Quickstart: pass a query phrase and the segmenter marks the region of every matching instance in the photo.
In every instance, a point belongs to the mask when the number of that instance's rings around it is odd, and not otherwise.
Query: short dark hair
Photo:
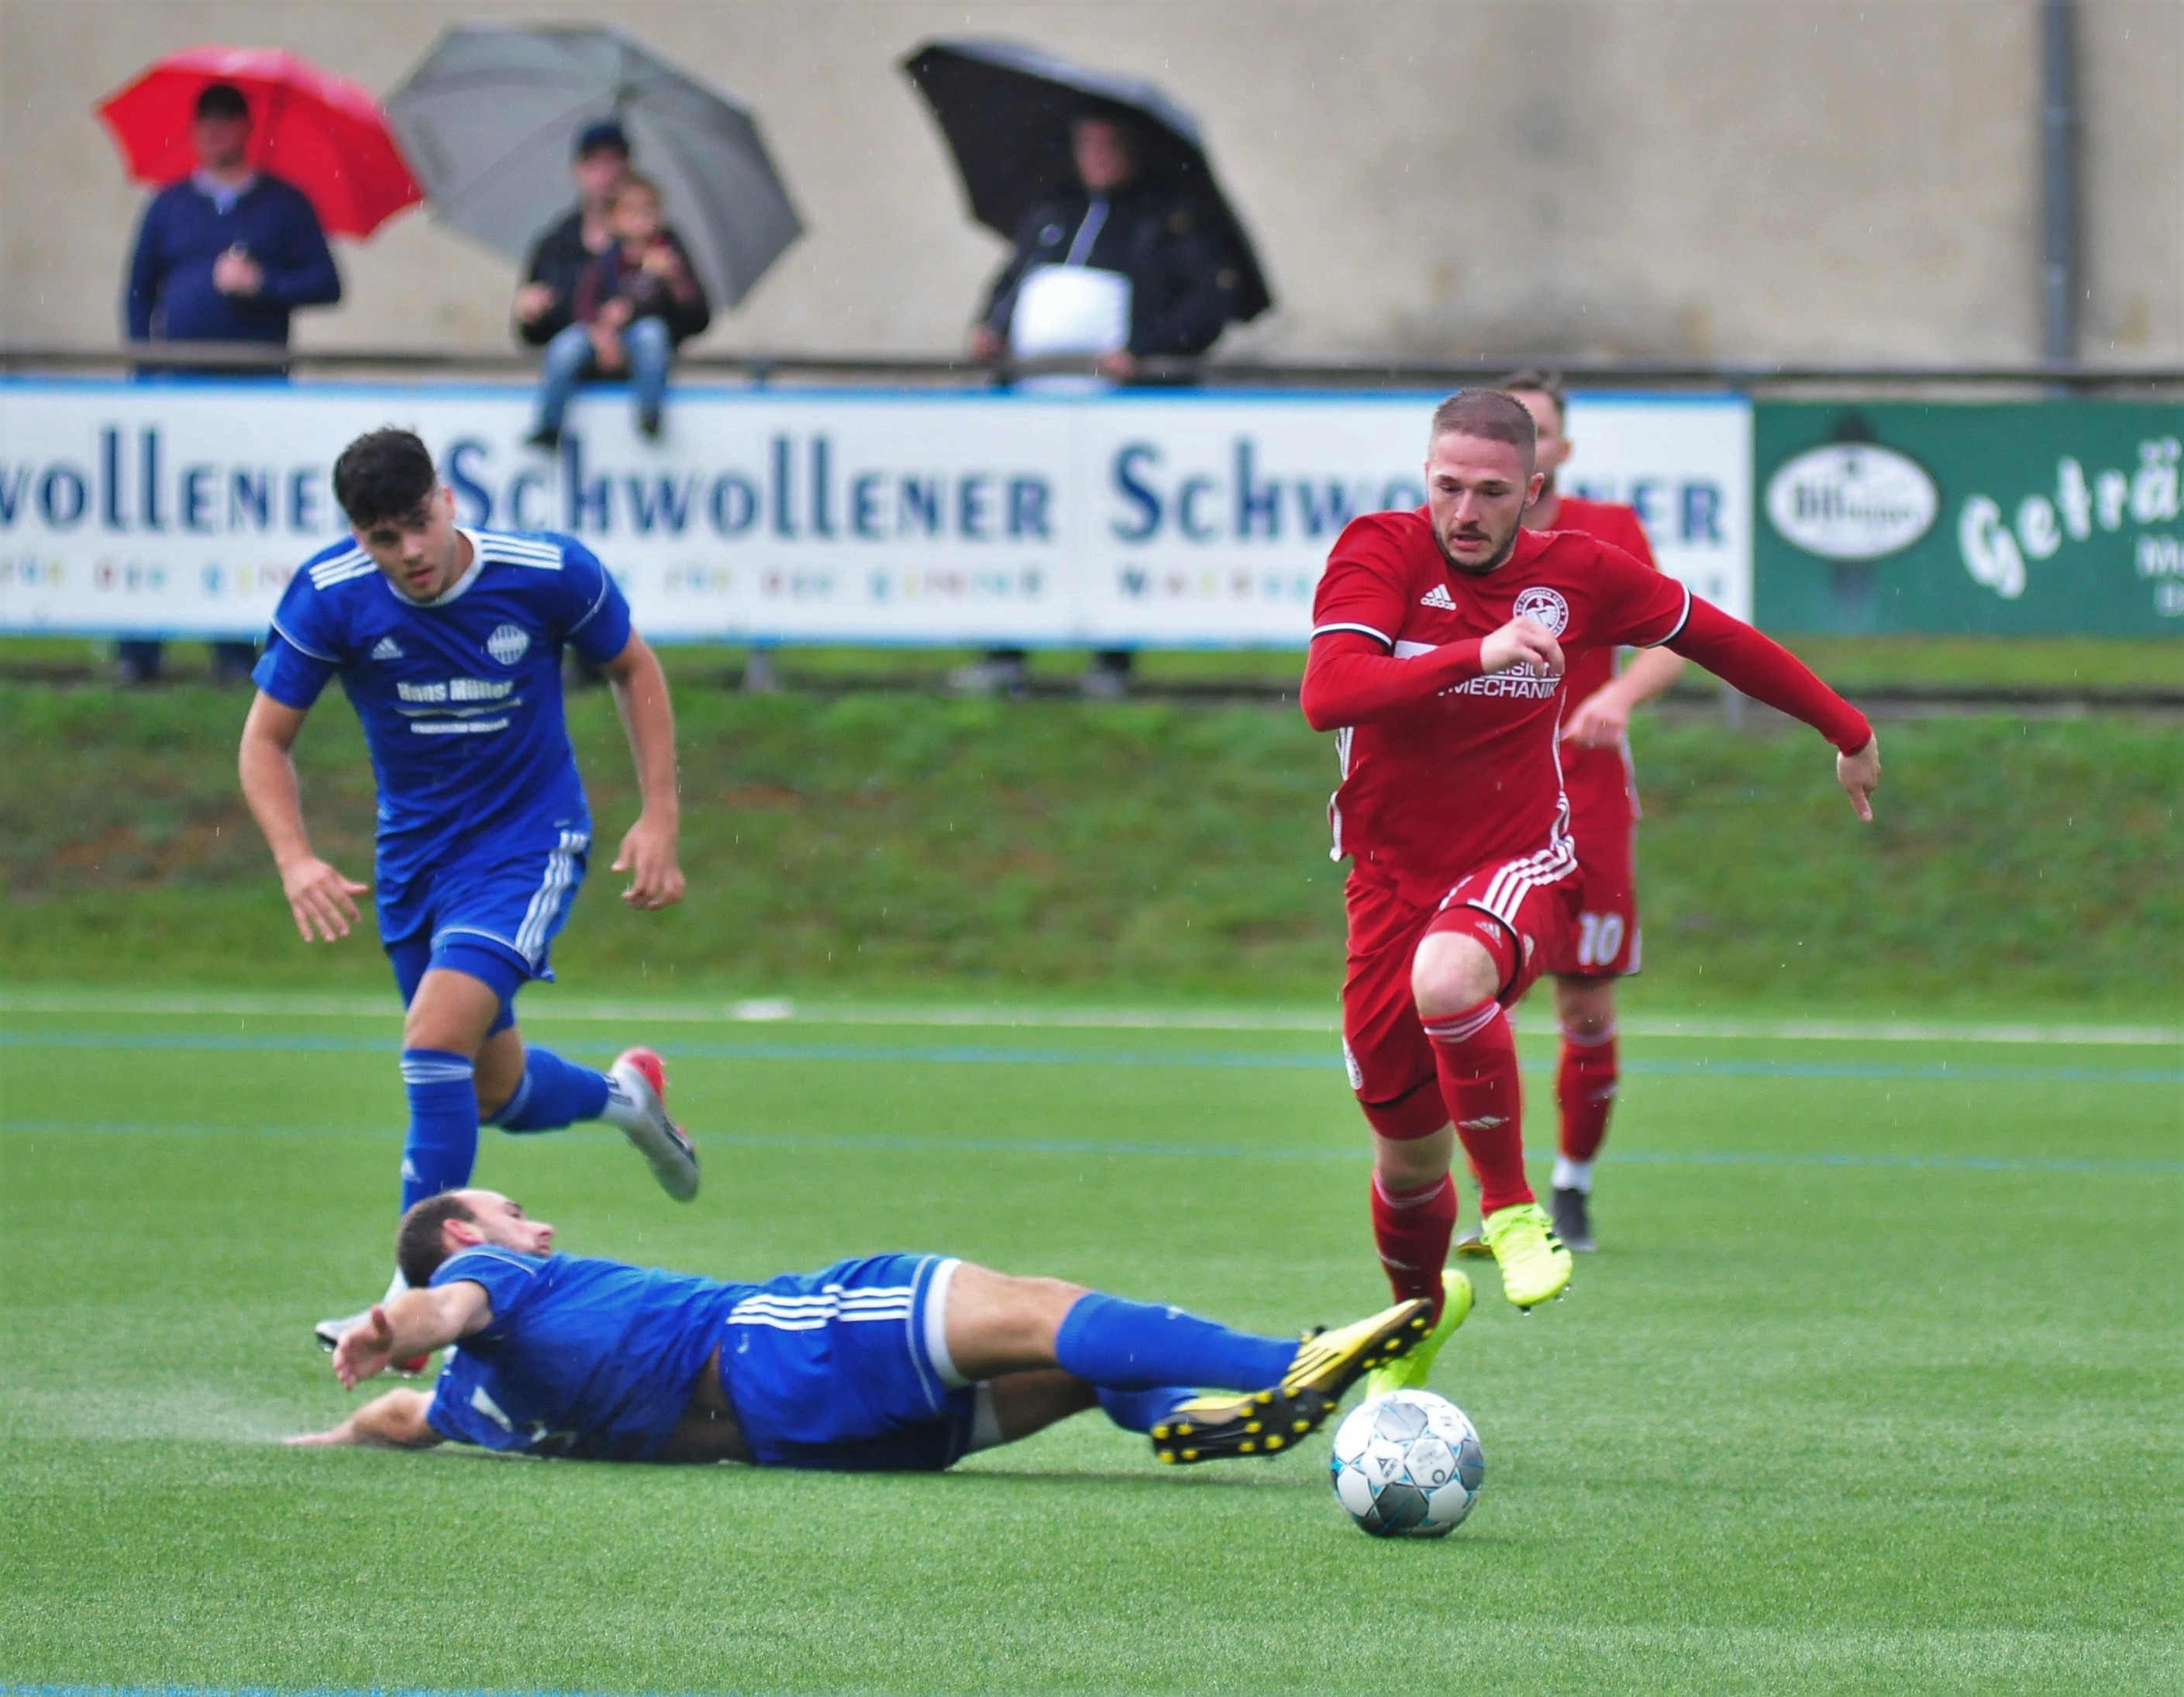
[[[1529,461],[1536,455],[1537,429],[1532,416],[1514,396],[1498,389],[1475,388],[1459,391],[1440,403],[1433,415],[1429,442],[1446,434],[1457,434],[1507,443],[1519,449]]]
[[[229,82],[215,81],[206,84],[197,94],[193,109],[195,119],[248,119],[250,115],[248,103],[240,89]]]
[[[589,123],[578,132],[573,149],[573,157],[581,159],[595,152],[611,150],[619,152],[626,159],[631,156],[632,148],[626,130],[618,120],[610,118]]]
[[[438,472],[427,447],[414,432],[390,427],[367,433],[348,445],[336,462],[332,477],[336,499],[354,528],[362,531],[382,521],[407,519],[418,512],[439,483]]]
[[[1567,393],[1561,374],[1528,367],[1513,373],[1502,381],[1498,386],[1504,393],[1515,394],[1530,393],[1543,395],[1553,405],[1558,420],[1567,421]]]
[[[476,1215],[460,1192],[445,1192],[420,1201],[404,1213],[398,1228],[395,1242],[397,1264],[405,1282],[414,1289],[428,1286],[433,1275],[451,1255],[444,1242],[443,1227],[450,1220],[475,1220]]]

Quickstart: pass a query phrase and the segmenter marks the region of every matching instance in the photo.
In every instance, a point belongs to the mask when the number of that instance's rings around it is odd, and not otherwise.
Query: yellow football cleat
[[[1485,1217],[1482,1233],[1500,1268],[1506,1297],[1523,1310],[1561,1296],[1570,1284],[1574,1266],[1572,1256],[1558,1238],[1545,1210],[1535,1203],[1506,1207]]]
[[[1448,1269],[1443,1272],[1444,1298],[1440,1316],[1429,1335],[1399,1358],[1374,1370],[1367,1377],[1365,1388],[1368,1397],[1377,1397],[1398,1389],[1425,1389],[1434,1361],[1446,1342],[1462,1324],[1474,1306],[1474,1292],[1470,1279],[1460,1270]]]
[[[1167,1465],[1186,1465],[1221,1457],[1279,1454],[1318,1428],[1337,1407],[1342,1395],[1364,1375],[1416,1346],[1430,1331],[1429,1303],[1415,1298],[1348,1326],[1305,1338],[1279,1385],[1250,1393],[1205,1394],[1184,1403],[1150,1432],[1156,1458]]]

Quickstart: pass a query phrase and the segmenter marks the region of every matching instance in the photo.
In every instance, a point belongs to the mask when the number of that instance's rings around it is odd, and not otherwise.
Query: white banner
[[[1137,393],[1040,394],[677,388],[660,443],[638,437],[620,394],[598,391],[578,400],[558,454],[524,448],[530,394],[510,386],[17,382],[0,384],[0,631],[259,636],[292,568],[345,529],[330,489],[332,461],[355,434],[385,423],[415,427],[432,448],[468,524],[573,531],[595,550],[623,584],[647,635],[668,641],[1301,646],[1324,555],[1346,522],[1362,511],[1418,505],[1429,396]],[[1741,617],[1751,609],[1750,407],[1743,399],[1576,399],[1568,488],[1638,506],[1664,567]]]

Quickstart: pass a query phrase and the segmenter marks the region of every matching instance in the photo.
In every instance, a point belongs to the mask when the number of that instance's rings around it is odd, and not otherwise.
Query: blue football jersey
[[[560,673],[565,644],[595,665],[614,658],[632,634],[627,604],[597,558],[575,539],[551,533],[522,534],[464,529],[474,554],[465,576],[436,600],[418,603],[404,595],[353,540],[327,548],[299,568],[285,590],[254,681],[270,697],[292,708],[309,708],[331,678],[338,675],[363,726],[377,782],[379,872],[384,879],[406,879],[479,840],[518,832],[589,831],[588,810],[566,730]]]
[[[426,1417],[442,1437],[496,1449],[610,1460],[648,1460],[671,1435],[701,1368],[722,1340],[723,1322],[737,1302],[755,1288],[600,1259],[558,1255],[538,1257],[481,1245],[452,1257],[433,1275],[433,1287],[465,1280],[484,1287],[492,1305],[492,1321],[453,1349],[437,1383]]]

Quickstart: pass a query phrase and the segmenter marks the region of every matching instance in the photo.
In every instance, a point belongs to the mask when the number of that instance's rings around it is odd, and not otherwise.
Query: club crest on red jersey
[[[1563,596],[1555,589],[1544,586],[1533,586],[1520,591],[1515,598],[1513,607],[1513,617],[1527,619],[1539,625],[1552,636],[1559,636],[1568,626],[1569,615],[1568,605]]]

